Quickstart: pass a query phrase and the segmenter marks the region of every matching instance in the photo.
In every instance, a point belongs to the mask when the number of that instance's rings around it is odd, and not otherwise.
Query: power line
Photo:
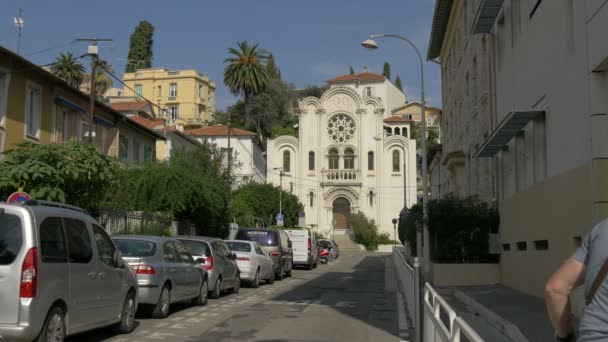
[[[47,48],[39,50],[29,53],[22,55],[25,57],[29,57],[38,54],[43,53],[49,51],[55,50],[68,46],[73,45],[76,41],[74,40],[68,43],[64,43],[60,45]]]

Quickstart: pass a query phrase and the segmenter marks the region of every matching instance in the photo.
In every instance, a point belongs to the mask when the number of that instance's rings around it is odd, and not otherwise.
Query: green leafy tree
[[[383,68],[383,72],[382,75],[384,75],[389,81],[391,78],[391,73],[390,64],[388,62],[384,62]]]
[[[354,69],[351,65],[349,68],[349,73],[350,75],[354,75],[355,73]]]
[[[0,162],[0,198],[6,198],[11,193],[17,190],[17,184],[21,181],[25,183],[24,190],[30,194],[35,199],[57,201],[67,203],[88,209],[97,208],[105,198],[108,191],[114,186],[116,177],[116,165],[110,158],[98,151],[97,146],[81,142],[68,142],[60,144],[36,144],[29,142],[22,142],[14,149],[7,152],[6,158]]]
[[[51,72],[58,77],[64,80],[74,88],[79,88],[83,81],[83,77],[85,73],[85,69],[84,65],[75,58],[72,53],[68,52],[69,53],[60,53],[53,64],[51,66]]]
[[[313,85],[309,85],[304,88],[305,89],[299,90],[297,95],[300,99],[311,96],[319,98],[321,97],[324,91],[321,87]]]
[[[109,76],[108,73],[114,74],[114,71],[111,65],[105,60],[99,59],[97,62],[97,66],[95,76],[95,93],[97,98],[99,99],[103,98],[104,95],[113,84],[112,80]]]
[[[134,31],[130,36],[130,41],[128,57],[128,61],[125,71],[128,72],[135,72],[137,69],[148,68],[152,67],[153,53],[153,37],[155,28],[151,23],[142,19],[136,27]]]
[[[228,52],[230,56],[224,60],[225,65],[224,72],[224,83],[235,96],[241,96],[244,100],[245,108],[245,123],[249,122],[250,118],[250,104],[251,97],[261,93],[267,88],[269,77],[264,63],[268,58],[268,52],[259,48],[259,44],[250,44],[246,41],[242,41],[237,43],[238,48],[229,48]]]
[[[402,82],[399,75],[397,75],[395,81],[395,85],[399,90],[403,92],[403,89]]]
[[[380,234],[374,220],[369,220],[362,211],[357,213],[351,214],[349,220],[352,227],[354,240],[359,244],[361,244],[365,246],[367,250],[372,251],[377,249],[379,245],[394,242],[389,238],[388,234]]]
[[[248,226],[261,219],[274,222],[276,216],[279,212],[279,194],[282,190],[282,212],[284,216],[284,225],[287,227],[295,227],[298,223],[298,214],[304,208],[296,196],[280,189],[270,184],[250,183],[234,191],[230,200],[230,217],[234,217],[239,225],[244,226]]]
[[[268,59],[266,63],[266,68],[267,74],[269,79],[281,79],[281,73],[275,62],[274,56],[271,52],[268,56]]]
[[[439,144],[439,132],[437,128],[433,127],[427,127],[427,131],[426,133],[427,139],[426,143],[428,152]],[[410,131],[410,138],[416,140],[418,147],[422,146],[422,140],[420,132],[420,124],[412,124]]]
[[[111,207],[137,211],[164,212],[170,213],[176,220],[184,222],[188,226],[194,224],[197,229],[197,234],[224,237],[227,231],[228,209],[228,197],[230,193],[231,179],[223,170],[221,156],[218,150],[206,144],[191,151],[174,151],[168,161],[155,163],[149,163],[143,166],[123,169],[119,175],[119,184],[106,204]]]

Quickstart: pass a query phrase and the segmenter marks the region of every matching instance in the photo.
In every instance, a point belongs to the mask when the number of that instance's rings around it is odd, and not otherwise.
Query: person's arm
[[[553,326],[556,332],[559,337],[565,337],[573,333],[573,330],[570,319],[570,306],[569,295],[573,289],[579,286],[583,283],[585,270],[585,265],[576,258],[570,258],[553,274],[547,283],[545,289],[545,295],[548,313]]]

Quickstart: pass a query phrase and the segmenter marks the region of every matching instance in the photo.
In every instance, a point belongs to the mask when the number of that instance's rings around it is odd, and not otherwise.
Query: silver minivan
[[[137,307],[137,280],[132,270],[126,266],[119,252],[104,229],[82,209],[53,202],[31,201],[24,205],[0,204],[0,341],[62,341],[66,336],[100,327],[116,324],[117,332],[128,333],[135,328],[134,318]]]

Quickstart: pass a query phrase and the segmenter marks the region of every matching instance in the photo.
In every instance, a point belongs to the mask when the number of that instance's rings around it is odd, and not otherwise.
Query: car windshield
[[[235,239],[240,240],[245,240],[258,242],[262,246],[278,246],[278,239],[276,231],[254,230],[239,230]]]
[[[121,252],[123,257],[149,257],[154,255],[156,251],[156,244],[152,242],[142,240],[122,239],[115,239],[115,243]]]
[[[15,259],[20,250],[23,243],[23,236],[21,220],[17,215],[5,214],[0,216],[0,265],[10,265]]]
[[[187,248],[191,255],[196,256],[201,256],[206,257],[211,255],[210,249],[208,244],[206,242],[200,241],[181,239],[178,240]]]
[[[227,244],[231,251],[236,252],[251,252],[251,246],[249,243],[241,242],[227,242]]]

